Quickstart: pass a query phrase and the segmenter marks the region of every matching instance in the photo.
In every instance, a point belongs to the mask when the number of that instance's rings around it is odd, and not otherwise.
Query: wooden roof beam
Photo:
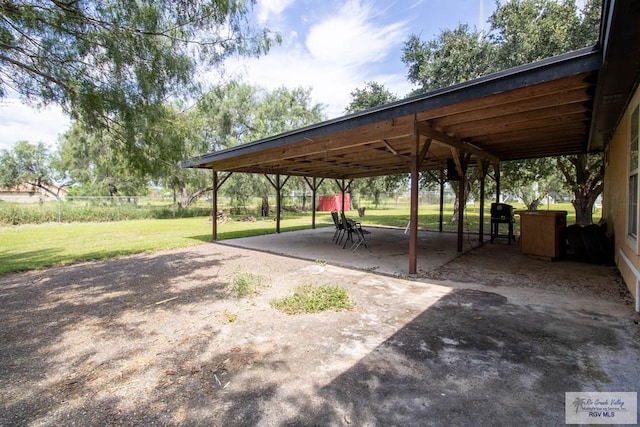
[[[422,135],[435,141],[465,152],[475,156],[479,158],[487,160],[494,164],[498,164],[500,160],[499,158],[491,154],[468,142],[459,140],[456,138],[435,129],[429,125],[423,122],[416,122],[416,128],[420,135]]]

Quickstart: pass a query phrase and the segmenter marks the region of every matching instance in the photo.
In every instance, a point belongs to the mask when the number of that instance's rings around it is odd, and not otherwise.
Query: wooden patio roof
[[[417,137],[432,143],[425,143],[420,170],[445,169],[448,159],[456,159],[456,152],[471,154],[471,163],[483,159],[495,164],[500,161],[582,153],[587,150],[598,71],[602,63],[600,48],[591,47],[515,68],[390,104],[227,149],[202,155],[184,163],[185,167],[208,168],[220,171],[274,174],[343,179],[409,173],[408,162]]]

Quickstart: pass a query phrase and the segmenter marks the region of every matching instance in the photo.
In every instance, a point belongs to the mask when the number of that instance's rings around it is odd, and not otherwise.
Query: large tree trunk
[[[181,190],[181,195],[180,206],[181,208],[185,208],[188,206],[190,199],[186,187],[183,187]]]
[[[576,223],[580,225],[588,225],[593,223],[592,215],[593,207],[596,200],[603,190],[604,167],[603,156],[600,154],[580,154],[580,155],[558,158],[557,163],[559,168],[563,174],[574,194],[574,199],[572,202],[576,212]]]
[[[452,224],[456,223],[458,218],[459,204],[459,196],[458,198],[459,190],[459,182],[457,181],[449,181],[449,183],[454,193],[455,197],[454,199],[453,214],[449,222]]]
[[[535,194],[532,192],[520,191],[520,196],[523,202],[526,206],[528,211],[536,211],[540,204],[541,200],[540,196]]]
[[[592,198],[587,195],[584,196],[571,201],[575,209],[576,215],[576,224],[583,225],[587,225],[592,224],[593,220],[592,216],[593,208],[595,202],[595,198]]]
[[[373,192],[374,200],[374,204],[376,209],[378,209],[380,202],[381,191],[377,189],[376,188]]]
[[[263,195],[262,198],[261,215],[262,217],[266,217],[269,216],[270,210],[269,202],[268,199],[268,195]]]
[[[453,214],[450,221],[451,224],[457,223],[458,218],[459,204],[460,203],[458,195],[459,193],[459,181],[449,181],[449,182],[455,195],[454,204]],[[466,203],[471,192],[471,189],[475,182],[478,178],[478,174],[476,170],[472,174],[468,174],[466,181],[466,186],[464,194],[464,199],[463,203]]]
[[[302,188],[302,205],[301,207],[302,211],[305,211],[306,209],[307,189],[304,185]]]

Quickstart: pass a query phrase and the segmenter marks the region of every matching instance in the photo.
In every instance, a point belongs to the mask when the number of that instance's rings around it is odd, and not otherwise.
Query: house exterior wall
[[[615,251],[615,261],[625,282],[636,302],[635,307],[636,311],[640,311],[640,241],[640,235],[635,238],[628,236],[629,204],[630,145],[631,137],[631,114],[640,103],[640,88],[637,88],[623,114],[612,138],[605,151],[605,165],[603,215],[607,222],[608,232],[613,240]]]

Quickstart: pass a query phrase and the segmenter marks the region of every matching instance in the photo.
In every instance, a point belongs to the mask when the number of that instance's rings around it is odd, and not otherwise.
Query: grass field
[[[0,228],[0,274],[10,272],[36,269],[82,261],[108,258],[144,252],[149,252],[184,247],[205,242],[211,241],[212,227],[210,220],[205,217],[160,220],[154,219],[115,222],[59,224],[55,223]],[[241,222],[235,221],[219,224],[218,239],[226,239],[244,236],[267,234],[275,232],[275,222],[271,219],[257,222]],[[284,218],[281,224],[282,231],[310,228],[310,217],[305,215]],[[329,225],[330,215],[322,214],[317,217],[317,225]]]
[[[0,228],[0,274],[4,273],[37,269],[83,261],[109,258],[139,253],[178,248],[211,241],[212,226],[210,220],[205,217],[175,219],[153,219],[92,223],[53,223]],[[272,233],[275,233],[275,221],[271,218],[254,222],[231,221],[219,224],[218,235],[219,240]],[[367,210],[362,223],[367,225],[406,227],[410,213],[405,209],[390,209],[386,210]],[[282,232],[311,228],[311,214],[286,214],[281,221]],[[422,229],[437,230],[439,221],[438,206],[420,207],[419,224]],[[465,231],[474,232],[478,230],[478,207],[468,206],[465,217]],[[457,224],[451,224],[452,206],[446,206],[444,230],[457,231]],[[317,213],[317,226],[332,226],[330,213]],[[567,210],[569,214],[567,220],[568,225],[574,222],[575,214],[571,205],[554,205],[552,209]],[[485,233],[489,232],[488,211],[485,218]],[[598,210],[594,215],[594,222],[601,218]]]

